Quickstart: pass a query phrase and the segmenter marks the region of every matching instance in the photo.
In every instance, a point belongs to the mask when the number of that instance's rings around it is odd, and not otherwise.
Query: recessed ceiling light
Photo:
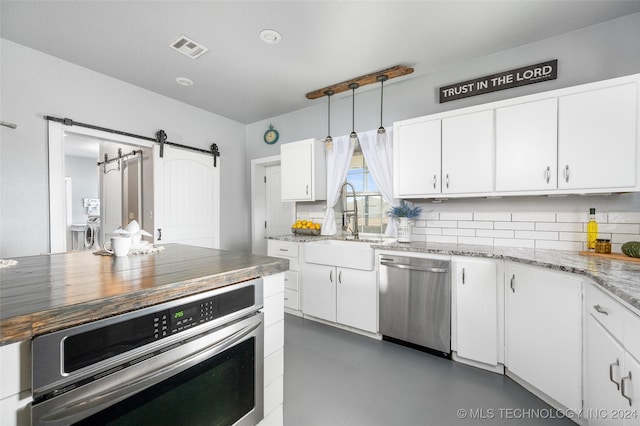
[[[191,86],[194,84],[193,81],[188,78],[184,77],[180,77],[176,78],[176,80],[177,83],[183,86]]]
[[[260,32],[260,39],[264,42],[270,44],[275,44],[279,43],[282,38],[281,34],[274,30],[270,29],[265,29]]]

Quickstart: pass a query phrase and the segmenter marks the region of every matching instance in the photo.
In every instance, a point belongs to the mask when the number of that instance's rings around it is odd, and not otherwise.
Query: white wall
[[[2,120],[17,123],[18,129],[12,130],[2,127],[0,146],[0,258],[39,254],[49,250],[48,212],[47,121],[42,118],[46,115],[71,118],[77,121],[153,137],[158,129],[166,130],[169,141],[206,149],[215,141],[221,150],[221,196],[223,208],[221,214],[221,248],[249,250],[250,244],[249,219],[249,186],[246,171],[245,125],[168,98],[0,38],[0,107]]]
[[[390,127],[396,121],[479,104],[621,76],[640,73],[640,12],[583,29],[502,52],[442,70],[435,70],[424,76],[391,80],[385,83],[384,127]],[[308,108],[247,125],[246,135],[249,159],[278,155],[280,144],[313,137],[324,138],[327,132],[327,97],[309,102]],[[602,197],[548,199],[544,197],[517,197],[499,200],[474,199],[458,200],[426,205],[428,211],[583,211],[588,205],[611,211],[640,211],[640,193]],[[550,81],[439,104],[438,99],[438,87],[552,59],[558,59],[558,79]],[[375,84],[356,90],[355,108],[356,112],[355,123],[356,131],[365,131],[379,127],[379,85]],[[351,131],[351,91],[333,96],[331,104],[332,136],[346,135]],[[281,141],[272,146],[266,145],[261,137],[271,122],[279,132]],[[317,211],[319,205],[298,204],[298,211]],[[308,87],[310,91],[319,87]]]

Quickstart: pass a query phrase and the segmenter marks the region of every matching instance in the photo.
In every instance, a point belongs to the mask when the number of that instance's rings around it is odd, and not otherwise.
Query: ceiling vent
[[[208,48],[196,42],[185,35],[181,35],[175,40],[169,44],[170,47],[187,56],[193,59],[196,59],[208,51]]]

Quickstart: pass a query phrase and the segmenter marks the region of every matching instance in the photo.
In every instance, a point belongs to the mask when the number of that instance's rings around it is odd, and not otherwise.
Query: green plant
[[[414,206],[413,204],[409,203],[404,200],[402,200],[400,204],[396,206],[390,208],[387,213],[389,217],[396,218],[405,217],[411,219],[418,218],[422,212],[422,208],[418,206]]]

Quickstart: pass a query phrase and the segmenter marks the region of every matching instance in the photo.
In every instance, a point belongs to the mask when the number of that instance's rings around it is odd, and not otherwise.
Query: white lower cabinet
[[[585,364],[585,408],[584,413],[589,425],[640,425],[640,362],[634,357],[640,354],[631,352],[635,350],[634,344],[639,332],[640,318],[628,311],[604,293],[589,285],[587,291],[586,305],[587,319],[586,325]]]
[[[284,279],[285,288],[284,291],[284,305],[287,311],[295,313],[300,310],[299,271],[299,252],[300,247],[299,243],[287,241],[275,240],[268,240],[268,256],[285,258],[289,260],[289,270],[285,272]]]
[[[374,333],[377,331],[377,297],[376,274],[375,270],[371,271],[315,264],[305,263],[303,269],[303,280],[304,284],[302,309],[303,313],[317,318]]]
[[[30,413],[30,404],[32,400],[31,385],[31,344],[30,340],[18,342],[0,346],[0,423],[4,426],[26,426],[31,424]]]
[[[454,334],[455,340],[453,347],[458,357],[496,367],[502,360],[500,353],[502,346],[502,339],[498,337],[501,328],[500,313],[504,312],[499,307],[500,298],[498,283],[498,265],[495,261],[458,258],[453,258],[455,302],[454,312],[456,313]]]
[[[542,269],[537,267],[507,263],[505,287],[506,297],[506,355],[505,364],[510,374],[534,387],[553,400],[565,407],[578,412],[582,409],[582,280],[579,276]]]

